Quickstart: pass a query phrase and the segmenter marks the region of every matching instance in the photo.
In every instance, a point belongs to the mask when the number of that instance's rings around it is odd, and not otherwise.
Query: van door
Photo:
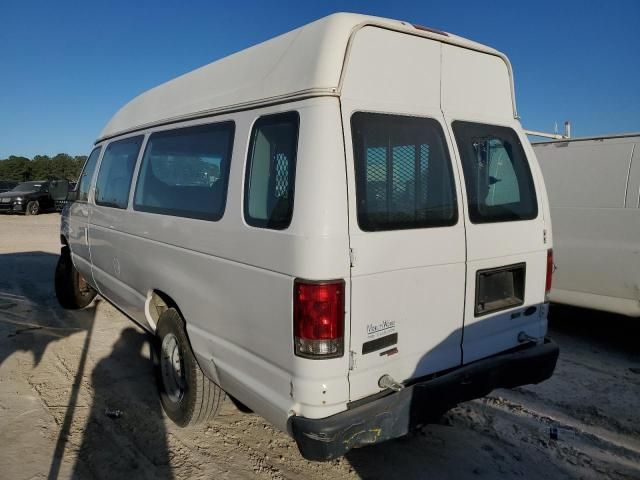
[[[526,139],[519,137],[514,128],[480,122],[454,121],[452,127],[462,165],[467,201],[466,218],[467,250],[466,301],[463,342],[463,360],[465,364],[506,350],[532,339],[542,339],[546,331],[545,285],[548,257],[543,209],[537,191],[544,193],[544,188],[536,189],[536,183],[525,151]]]
[[[134,292],[121,279],[121,270],[120,239],[126,217],[124,212],[128,207],[133,174],[144,136],[138,135],[109,143],[105,148],[96,179],[94,201],[89,229],[92,263],[92,273],[100,294],[104,296],[129,313],[127,307]]]
[[[457,147],[456,153],[464,179],[465,208],[464,212],[467,240],[467,264],[463,356],[464,364],[517,346],[531,338],[541,339],[546,331],[545,291],[548,249],[551,244],[550,224],[545,222],[548,211],[542,177],[531,147],[515,116],[509,65],[504,58],[451,45],[443,45],[441,93],[442,108],[449,131]]]
[[[455,176],[442,124],[437,118],[355,111],[348,120],[351,131],[352,151],[347,154],[348,163],[353,165],[351,185],[355,185],[355,197],[352,202],[355,220],[350,222],[350,244],[352,252],[351,287],[351,320],[350,343],[352,362],[349,378],[352,401],[377,392],[379,378],[386,374],[400,382],[457,366],[461,361],[461,351],[465,272],[465,232],[459,211]]]
[[[351,301],[347,315],[350,320],[350,400],[354,401],[380,391],[379,378],[388,374],[398,383],[460,365],[465,281],[465,236],[459,178],[452,162],[450,140],[447,135],[441,108],[441,42],[366,25],[355,33],[345,69],[341,98],[342,123],[344,131],[349,211],[349,237],[351,252]]]
[[[101,153],[102,147],[95,147],[85,163],[82,173],[78,180],[74,201],[69,204],[67,217],[69,225],[68,232],[68,240],[71,250],[74,264],[77,269],[85,278],[92,279],[91,266],[91,261],[88,230],[88,226],[92,207],[89,201],[89,194],[97,163]]]

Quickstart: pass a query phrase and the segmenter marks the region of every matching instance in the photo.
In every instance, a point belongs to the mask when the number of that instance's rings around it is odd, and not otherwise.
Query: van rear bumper
[[[356,406],[330,417],[319,419],[311,419],[293,416],[289,420],[289,427],[301,453],[307,460],[326,461],[342,456],[352,448],[378,443],[405,435],[413,427],[434,419],[459,403],[484,396],[496,388],[511,388],[522,385],[539,383],[549,378],[554,371],[559,353],[558,345],[546,338],[544,343],[536,344],[503,353],[465,365],[436,377],[412,383],[404,389]]]

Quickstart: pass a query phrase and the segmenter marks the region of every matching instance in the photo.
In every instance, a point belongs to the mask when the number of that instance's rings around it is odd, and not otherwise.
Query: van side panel
[[[219,222],[213,222],[126,210],[120,234],[121,278],[144,298],[157,289],[170,296],[177,304],[186,321],[189,337],[202,369],[224,389],[277,426],[285,430],[289,412],[314,418],[345,410],[348,399],[348,357],[317,361],[296,357],[293,352],[292,300],[294,278],[314,280],[348,278],[349,264],[344,156],[340,129],[338,100],[334,98],[317,98],[300,102],[202,120],[198,123],[234,120],[236,127],[225,214]],[[300,120],[293,215],[290,227],[282,231],[251,227],[244,222],[242,208],[245,165],[250,132],[255,120],[263,115],[294,110],[299,112]]]
[[[640,177],[640,142],[637,136],[628,138],[545,143],[534,145],[548,187],[555,234],[554,253],[557,267],[550,297],[552,301],[635,316],[640,315],[640,248],[640,213],[637,202]]]
[[[534,147],[544,173],[549,192],[552,208],[623,208],[625,204],[625,195],[634,143],[627,140],[626,142],[606,143],[594,141],[550,143]]]

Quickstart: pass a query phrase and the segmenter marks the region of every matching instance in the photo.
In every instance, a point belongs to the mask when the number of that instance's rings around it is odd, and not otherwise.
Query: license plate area
[[[475,307],[474,312],[476,317],[522,305],[524,304],[525,281],[526,275],[526,263],[519,263],[511,265],[488,269],[480,270],[476,271],[476,284]]]

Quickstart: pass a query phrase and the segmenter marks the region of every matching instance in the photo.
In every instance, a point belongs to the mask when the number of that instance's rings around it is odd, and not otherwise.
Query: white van
[[[179,426],[209,419],[216,411],[225,392],[294,437],[304,457],[328,461],[356,447],[397,437],[462,401],[483,396],[493,389],[543,381],[553,373],[559,348],[547,338],[547,294],[551,280],[551,227],[544,183],[531,147],[517,119],[510,63],[500,52],[453,35],[404,22],[351,14],[335,14],[196,70],[140,95],[120,110],[105,127],[87,161],[72,204],[64,212],[61,234],[63,246],[58,273],[58,295],[63,305],[76,309],[89,303],[96,291],[157,337],[160,362],[160,393],[165,411]]]
[[[550,296],[551,301],[636,317],[640,317],[640,134],[630,134],[541,142],[533,144],[548,187],[553,222],[557,270]]]

